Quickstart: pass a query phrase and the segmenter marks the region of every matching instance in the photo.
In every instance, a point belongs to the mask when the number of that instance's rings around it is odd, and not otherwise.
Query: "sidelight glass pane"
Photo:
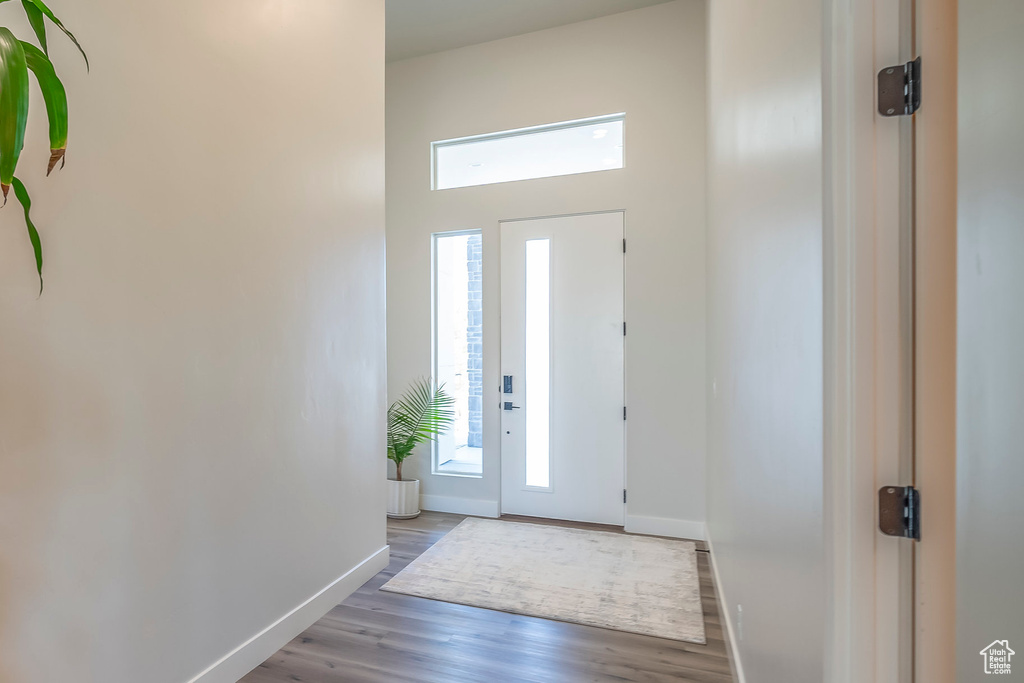
[[[546,488],[550,486],[550,452],[549,447],[550,401],[550,239],[537,239],[526,241],[525,376],[526,445],[526,485]]]
[[[433,189],[438,190],[617,169],[624,167],[624,114],[612,115],[437,142],[433,142]]]
[[[434,375],[439,385],[444,384],[446,391],[455,398],[456,421],[452,429],[440,436],[434,446],[433,471],[438,474],[480,476],[482,472],[482,244],[480,232],[436,235],[434,239],[434,290],[435,296],[434,323]]]

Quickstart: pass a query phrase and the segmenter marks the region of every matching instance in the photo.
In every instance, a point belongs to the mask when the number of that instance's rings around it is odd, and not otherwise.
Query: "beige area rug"
[[[702,644],[706,643],[695,549],[693,542],[540,525],[468,518],[384,585],[381,590],[484,608]]]

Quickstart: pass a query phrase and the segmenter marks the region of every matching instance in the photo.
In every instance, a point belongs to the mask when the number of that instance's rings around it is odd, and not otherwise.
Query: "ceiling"
[[[390,62],[545,29],[663,3],[670,0],[386,0],[387,26],[387,60]]]

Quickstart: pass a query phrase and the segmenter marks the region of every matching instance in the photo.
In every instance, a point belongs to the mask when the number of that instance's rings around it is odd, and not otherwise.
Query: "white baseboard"
[[[725,632],[731,656],[730,663],[737,683],[746,683],[736,636],[731,617],[731,613],[717,566],[716,558],[709,529],[706,536],[714,582],[721,614],[725,628]]]
[[[495,501],[444,496],[421,494],[420,499],[420,507],[424,510],[481,517],[496,518],[500,516],[499,503]]]
[[[300,604],[190,680],[189,683],[235,683],[319,619],[380,571],[387,567],[389,560],[389,547],[385,546],[365,559],[358,565]]]
[[[705,526],[703,522],[654,517],[627,515],[625,522],[625,531],[631,533],[697,540],[705,540]]]

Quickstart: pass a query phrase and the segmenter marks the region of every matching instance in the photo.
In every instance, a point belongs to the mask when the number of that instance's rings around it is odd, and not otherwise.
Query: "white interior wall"
[[[1024,170],[1020,155],[1024,142],[1018,106],[1024,102],[1024,78],[1019,68],[1024,56],[1020,35],[1024,28],[1024,6],[1014,0],[959,0],[958,144],[959,148],[958,234],[957,379],[956,681],[966,683],[988,680],[980,651],[996,639],[1006,640],[1017,653],[1010,662],[1018,678],[1024,665],[1024,623],[1019,569],[1024,565],[1024,500],[1019,491],[1024,471],[1024,393],[1024,357],[1020,354],[1024,344],[1024,233],[1022,229]]]
[[[822,4],[813,0],[715,0],[709,4],[708,263],[708,533],[725,612],[731,624],[737,656],[751,683],[819,683],[824,670],[823,508],[823,279]]]
[[[481,480],[431,475],[426,449],[408,463],[409,472],[422,478],[425,507],[480,514],[497,514],[499,494],[499,326],[498,221],[505,219],[624,209],[629,247],[626,262],[625,304],[629,330],[626,351],[628,422],[627,431],[628,529],[695,537],[703,534],[705,443],[705,214],[705,4],[698,0],[680,1],[390,64],[387,71],[388,336],[389,398],[393,401],[413,378],[430,374],[430,234],[444,231],[482,228],[484,237],[484,475]],[[429,144],[433,141],[626,111],[626,168],[621,170],[433,192],[430,188]]]
[[[46,292],[38,298],[32,256],[19,207],[12,198],[0,216],[0,682],[181,683],[192,678],[325,588],[332,588],[206,676],[203,682],[235,680],[329,608],[385,561],[384,354],[384,9],[378,0],[136,2],[132,0],[53,1],[49,3],[87,48],[93,65],[89,75],[71,44],[51,28],[50,50],[70,93],[71,135],[66,169],[45,180],[46,120],[41,101],[34,99],[29,142],[19,173],[33,194],[34,214],[45,244]],[[16,2],[0,10],[22,38],[32,35]]]

